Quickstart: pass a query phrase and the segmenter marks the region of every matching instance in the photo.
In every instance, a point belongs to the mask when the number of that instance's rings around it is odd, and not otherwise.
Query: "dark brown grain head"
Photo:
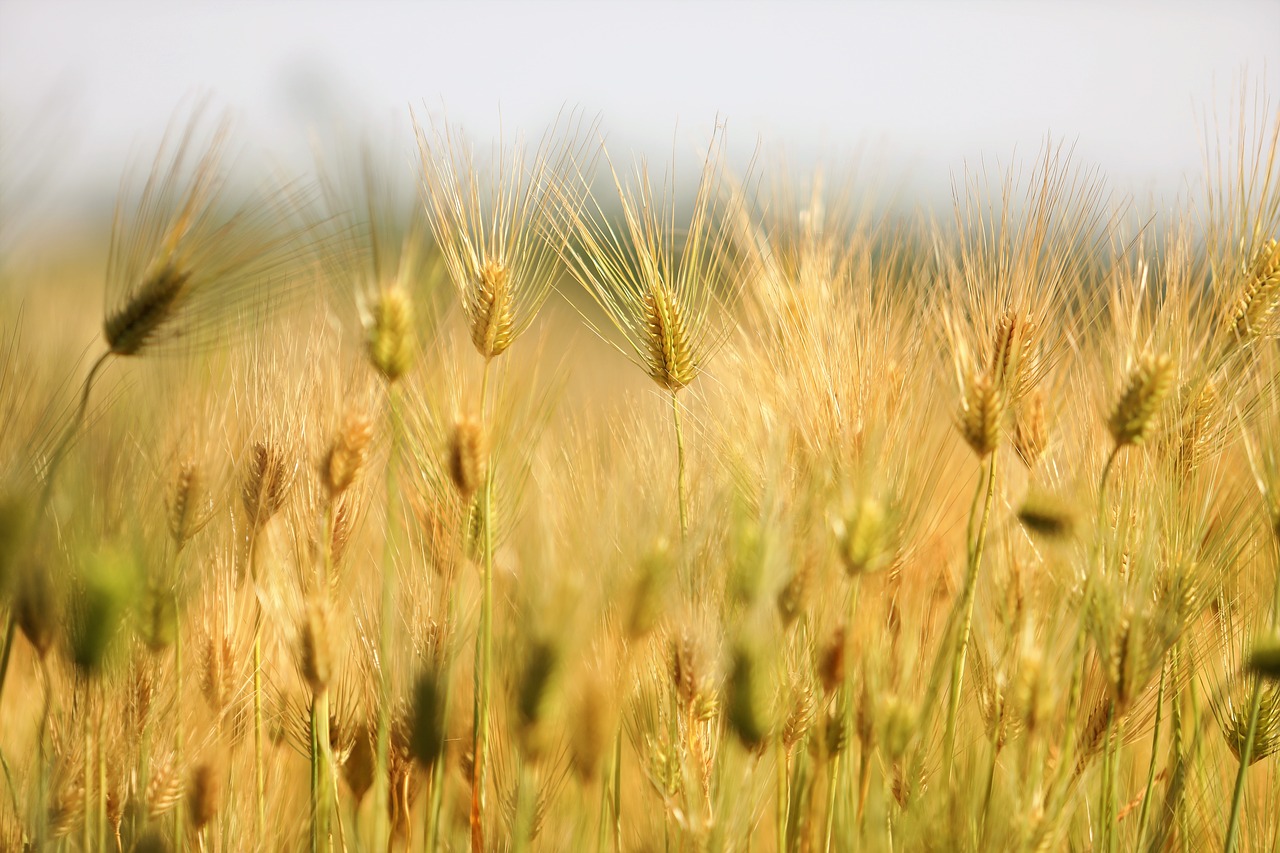
[[[197,764],[192,771],[187,787],[186,804],[193,828],[198,832],[202,830],[213,820],[221,806],[223,790],[222,775],[214,762],[207,760]]]
[[[147,277],[129,302],[106,318],[104,325],[104,334],[112,354],[128,356],[137,354],[153,340],[158,332],[176,311],[188,286],[190,275],[168,261]]]

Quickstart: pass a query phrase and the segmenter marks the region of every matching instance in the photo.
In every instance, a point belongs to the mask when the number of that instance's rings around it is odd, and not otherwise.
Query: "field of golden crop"
[[[1280,110],[1243,97],[1235,119],[1210,127],[1203,180],[1174,203],[1137,203],[1061,145],[958,177],[947,214],[878,205],[856,173],[791,178],[766,158],[731,169],[718,126],[691,174],[605,147],[599,123],[572,110],[521,138],[472,140],[442,119],[415,114],[412,165],[363,147],[323,157],[301,181],[233,185],[229,126],[207,109],[178,117],[152,159],[124,180],[108,243],[8,242],[0,270],[0,850],[988,851],[1280,850]]]

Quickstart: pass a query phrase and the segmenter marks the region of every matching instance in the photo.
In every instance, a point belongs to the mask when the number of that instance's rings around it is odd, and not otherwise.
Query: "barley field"
[[[0,850],[1111,851],[1280,850],[1280,109],[1249,91],[1206,128],[1204,174],[1171,203],[1144,202],[1055,140],[957,173],[949,207],[881,203],[855,169],[796,173],[766,153],[737,165],[724,152],[731,125],[704,126],[694,169],[638,159],[606,139],[602,120],[568,107],[551,124],[478,140],[431,108],[414,109],[401,158],[372,141],[318,154],[307,175],[243,177],[234,123],[211,105],[184,108],[121,182],[115,214],[93,241],[5,241],[0,266]]]

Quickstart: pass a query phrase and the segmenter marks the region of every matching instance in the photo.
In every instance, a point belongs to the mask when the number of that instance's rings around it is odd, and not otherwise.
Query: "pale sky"
[[[1129,191],[1176,190],[1200,172],[1205,113],[1228,107],[1242,80],[1265,83],[1280,98],[1280,2],[830,2],[606,2],[247,2],[0,0],[0,112],[7,158],[45,158],[64,194],[111,193],[132,151],[151,151],[183,100],[205,91],[237,112],[239,139],[304,168],[307,132],[376,125],[414,106],[441,107],[479,136],[504,123],[536,134],[564,103],[599,112],[612,149],[669,157],[675,137],[706,138],[717,114],[728,119],[731,146],[747,152],[761,139],[767,155],[781,150],[801,166],[821,152],[831,161],[863,148],[919,192],[945,192],[967,161],[1034,152],[1047,134],[1077,142],[1077,155]]]

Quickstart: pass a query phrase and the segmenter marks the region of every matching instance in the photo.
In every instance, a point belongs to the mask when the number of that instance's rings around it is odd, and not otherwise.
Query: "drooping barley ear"
[[[1270,322],[1280,306],[1280,246],[1273,237],[1260,247],[1249,266],[1244,286],[1234,305],[1229,318],[1229,325],[1238,340],[1247,340],[1265,333]]]
[[[514,340],[517,333],[513,311],[513,296],[509,281],[510,271],[500,260],[488,259],[481,264],[475,282],[462,293],[471,339],[478,352],[487,362],[506,351]]]
[[[411,367],[415,352],[415,342],[413,322],[413,305],[410,297],[401,285],[397,284],[382,290],[373,297],[367,311],[366,324],[368,354],[373,365],[386,380],[393,383],[403,376]]]
[[[1015,424],[1013,434],[1013,446],[1019,457],[1028,468],[1034,468],[1043,457],[1048,441],[1048,432],[1043,395],[1037,389],[1029,394],[1015,412]]]
[[[966,378],[963,387],[959,425],[962,436],[980,459],[984,459],[997,450],[1007,407],[1007,398],[1003,390],[989,375],[970,372]]]
[[[191,276],[172,259],[166,259],[156,270],[149,274],[128,302],[118,310],[108,315],[104,323],[104,335],[112,354],[127,356],[136,355],[155,339],[157,333],[181,305],[181,301],[187,292]]]
[[[355,481],[364,464],[367,451],[373,436],[374,425],[371,419],[359,413],[351,412],[346,417],[326,456],[321,472],[323,482],[331,500],[343,494]]]
[[[655,280],[643,300],[644,323],[646,348],[645,354],[649,376],[663,388],[675,392],[690,384],[697,377],[698,369],[684,321],[682,308],[676,295],[661,281]]]
[[[448,448],[448,469],[450,477],[464,502],[468,502],[486,482],[488,463],[487,439],[481,423],[474,418],[462,417],[456,421],[450,434]]]
[[[1151,433],[1157,413],[1172,389],[1175,372],[1175,364],[1170,356],[1144,353],[1131,372],[1121,395],[1107,423],[1117,448],[1132,445],[1142,445]]]

